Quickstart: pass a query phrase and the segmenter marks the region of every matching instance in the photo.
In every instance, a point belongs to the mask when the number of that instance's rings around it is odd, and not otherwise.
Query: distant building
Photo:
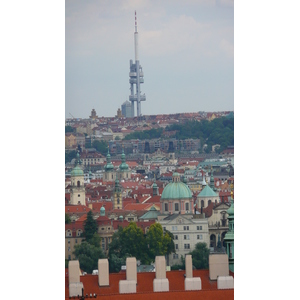
[[[123,116],[122,112],[121,112],[120,108],[118,108],[117,113],[117,118],[122,118]]]
[[[121,106],[121,112],[124,117],[129,118],[133,117],[131,113],[131,105],[130,101],[125,101]]]
[[[89,118],[93,119],[97,119],[98,117],[94,108],[93,110],[92,108],[91,115]]]
[[[80,163],[79,153],[77,153],[77,156],[75,166],[71,172],[71,178],[70,199],[70,204],[77,205],[77,204],[86,205],[85,196],[84,178],[84,174],[80,166],[79,167]]]

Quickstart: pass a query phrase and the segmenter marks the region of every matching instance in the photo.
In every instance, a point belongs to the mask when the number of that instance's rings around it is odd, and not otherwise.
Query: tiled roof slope
[[[155,278],[155,272],[137,273],[137,294],[119,294],[119,280],[126,280],[126,272],[109,274],[109,280],[110,284],[109,287],[99,287],[98,282],[98,276],[94,275],[89,275],[81,276],[79,280],[83,283],[84,289],[84,293],[89,295],[94,293],[98,296],[92,299],[133,299],[154,300],[166,299],[175,300],[192,299],[211,300],[215,299],[222,300],[227,300],[234,299],[234,289],[220,290],[217,289],[217,281],[209,281],[209,270],[193,270],[193,277],[200,277],[202,284],[202,290],[198,291],[184,291],[184,277],[185,271],[176,271],[166,272],[166,275],[169,281],[169,292],[153,292],[153,281]],[[65,298],[69,300],[69,291],[68,276],[65,279]],[[233,272],[229,274],[233,277]]]

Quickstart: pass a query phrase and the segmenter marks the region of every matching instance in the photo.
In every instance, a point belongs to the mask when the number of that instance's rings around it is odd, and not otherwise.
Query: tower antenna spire
[[[135,32],[137,32],[137,21],[136,10],[135,13]]]

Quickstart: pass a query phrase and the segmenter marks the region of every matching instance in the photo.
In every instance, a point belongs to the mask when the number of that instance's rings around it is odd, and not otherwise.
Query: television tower
[[[137,23],[136,10],[135,12],[135,25],[134,40],[135,58],[135,62],[134,64],[132,60],[130,60],[130,68],[129,77],[130,89],[131,93],[129,97],[129,99],[131,102],[131,116],[134,117],[134,103],[136,100],[137,104],[137,117],[141,116],[141,101],[145,101],[147,99],[146,98],[145,94],[141,95],[140,84],[145,82],[144,81],[142,68],[139,62],[138,51],[138,38]],[[137,88],[135,89],[136,93],[134,95],[134,84]]]

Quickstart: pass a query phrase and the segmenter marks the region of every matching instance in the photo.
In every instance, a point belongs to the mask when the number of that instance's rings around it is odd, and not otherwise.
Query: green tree
[[[192,256],[192,261],[194,267],[195,265],[196,269],[206,269],[208,268],[209,250],[207,247],[206,243],[200,242],[195,245],[195,249],[191,252],[190,253]]]
[[[90,241],[94,241],[93,238],[94,238],[94,234],[97,233],[98,229],[98,225],[96,220],[93,219],[92,211],[90,210],[87,214],[87,218],[84,222],[84,226],[83,237],[85,237],[85,241],[89,243]]]
[[[65,133],[71,133],[75,131],[74,128],[68,125],[66,126],[65,127]]]
[[[74,158],[76,158],[77,151],[75,150],[71,150],[73,151],[65,151],[65,163],[72,162],[70,161]]]
[[[104,258],[105,256],[100,246],[98,247],[89,243],[85,241],[84,241],[79,245],[75,245],[75,249],[73,253],[75,255],[76,259],[78,259],[80,264],[80,268],[84,270],[86,272],[91,274],[94,269],[98,269],[98,259]]]
[[[150,263],[146,243],[146,239],[142,229],[135,224],[134,222],[130,222],[128,226],[123,228],[119,227],[117,231],[112,235],[112,241],[109,245],[110,272],[120,272],[120,266],[126,262],[126,257],[136,257],[136,259],[141,260],[142,264]]]
[[[146,240],[142,229],[134,222],[130,222],[128,226],[123,229],[123,233],[122,239],[123,245],[122,245],[124,253],[128,253],[131,256],[141,260],[142,262],[143,263],[147,261]]]
[[[109,258],[109,272],[112,273],[116,273],[120,271],[121,270],[121,266],[126,264],[126,256],[122,257],[119,257],[115,254],[111,254]]]
[[[107,154],[107,150],[108,144],[106,141],[100,140],[102,141],[96,140],[94,140],[92,144],[93,149],[94,148],[103,155],[106,155]]]
[[[173,235],[171,235],[169,231],[164,233],[161,224],[157,223],[155,223],[150,226],[149,231],[148,231],[146,236],[146,240],[148,247],[148,255],[151,260],[154,261],[156,256],[169,254],[175,251],[175,249],[173,239]]]
[[[66,213],[65,214],[65,224],[70,224],[71,222],[70,216]]]

